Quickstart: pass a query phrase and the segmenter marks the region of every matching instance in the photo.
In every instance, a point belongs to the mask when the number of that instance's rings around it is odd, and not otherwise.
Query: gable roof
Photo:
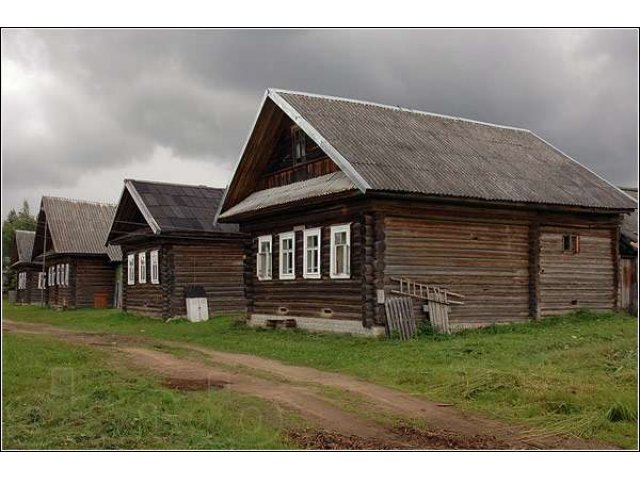
[[[527,129],[509,127],[349,99],[270,89],[266,94],[254,127],[244,148],[222,205],[223,211],[245,199],[234,190],[250,168],[244,164],[255,160],[254,146],[265,139],[262,123],[270,117],[263,113],[274,104],[302,128],[341,169],[361,192],[376,191],[409,193],[470,199],[622,210],[635,207],[630,197]]]
[[[113,240],[126,230],[119,223],[127,223],[124,202],[127,194],[133,201],[137,209],[142,215],[152,234],[193,233],[238,233],[239,229],[236,224],[221,224],[215,223],[215,215],[224,192],[222,188],[176,184],[160,182],[126,179],[122,196],[108,237],[109,241]]]
[[[32,263],[32,254],[35,236],[35,231],[15,230],[14,235],[14,247],[15,251],[12,257],[14,264],[21,263]]]
[[[68,199],[56,197],[44,196],[41,203],[34,248],[34,257],[43,253],[44,230],[46,226],[54,254],[83,254],[90,255],[103,254],[107,255],[111,261],[120,261],[122,257],[120,247],[114,246],[105,247],[106,238],[115,213],[115,205],[93,202]]]

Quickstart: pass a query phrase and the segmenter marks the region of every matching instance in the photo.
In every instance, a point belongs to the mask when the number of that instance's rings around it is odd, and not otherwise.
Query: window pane
[[[344,245],[339,244],[337,245],[336,246],[336,274],[340,274],[345,273],[344,267],[345,269],[344,254],[345,249]]]

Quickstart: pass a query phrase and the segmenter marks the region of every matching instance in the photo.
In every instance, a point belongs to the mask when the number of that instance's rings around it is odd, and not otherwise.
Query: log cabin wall
[[[38,276],[41,271],[41,267],[34,265],[23,265],[16,269],[16,302],[19,304],[39,304],[41,301],[41,291],[38,287]],[[21,273],[26,273],[26,288],[20,289],[17,288],[18,282],[18,278]]]
[[[77,269],[77,260],[74,256],[66,255],[52,255],[46,257],[46,264],[45,262],[47,277],[49,277],[49,267],[56,267],[59,265],[69,264],[69,285],[58,285],[56,280],[56,285],[49,285],[49,279],[47,278],[46,295],[46,301],[48,306],[55,308],[76,308],[76,290],[75,292]]]
[[[313,319],[314,323],[308,328],[344,331],[354,333],[367,333],[362,327],[369,327],[375,324],[374,251],[375,216],[362,203],[346,202],[335,202],[328,206],[290,211],[241,225],[242,230],[251,235],[251,245],[246,256],[244,274],[247,292],[249,317],[275,318],[282,317]],[[350,279],[330,279],[330,226],[350,223]],[[303,229],[321,228],[320,263],[321,279],[303,278]],[[279,280],[279,234],[288,232],[295,231],[295,279]],[[272,280],[258,280],[256,262],[258,250],[257,238],[264,235],[272,235]]]
[[[123,253],[123,310],[155,318],[186,317],[185,288],[194,285],[204,286],[207,297],[210,316],[234,313],[245,313],[246,307],[243,279],[243,265],[245,246],[242,239],[236,237],[232,239],[193,240],[173,240],[168,238],[129,245],[122,245]],[[159,284],[152,284],[150,274],[150,254],[152,250],[159,250]],[[146,283],[140,284],[138,280],[138,255],[141,251],[147,254],[147,274]],[[128,285],[128,265],[127,258],[129,254],[135,254],[135,285]]]
[[[469,211],[448,212],[443,208],[422,209],[421,218],[407,218],[391,212],[385,217],[385,270],[387,291],[392,283],[388,277],[407,277],[418,282],[446,287],[465,296],[465,305],[451,307],[449,318],[453,329],[483,326],[488,324],[528,320],[529,314],[529,229],[523,218],[479,218]],[[425,318],[425,314],[417,308],[418,318]]]
[[[97,295],[106,296],[106,306],[109,307],[113,305],[113,299],[115,287],[115,277],[116,263],[110,262],[107,256],[83,257],[75,258],[75,266],[71,270],[69,291],[75,292],[75,307],[82,308],[94,307],[94,303]]]
[[[620,293],[619,308],[624,310],[633,315],[638,315],[638,289],[637,276],[638,260],[637,256],[622,256],[620,259]]]
[[[246,312],[246,302],[244,290],[243,277],[244,244],[242,239],[234,238],[229,240],[217,240],[199,244],[187,243],[176,243],[171,246],[172,278],[172,293],[170,297],[170,316],[186,316],[185,289],[193,285],[202,286],[206,292],[210,318],[216,315]]]
[[[540,277],[540,306],[542,315],[564,314],[576,309],[583,308],[594,310],[610,310],[615,308],[617,295],[616,286],[617,272],[616,263],[617,255],[616,251],[617,239],[616,228],[592,228],[569,224],[565,226],[541,226]],[[575,253],[563,250],[563,235],[577,235],[579,239],[579,250]]]
[[[615,259],[613,239],[615,235],[617,218],[611,215],[474,207],[387,201],[377,204],[377,209],[384,214],[384,238],[381,247],[385,254],[376,260],[383,265],[385,291],[391,289],[391,276],[404,276],[424,283],[445,286],[466,296],[465,305],[451,307],[450,320],[454,329],[467,328],[496,323],[517,322],[535,318],[538,311],[544,316],[583,307],[611,309],[615,307],[614,296]],[[563,234],[581,233],[581,253],[571,257],[557,253]],[[424,314],[416,307],[416,312],[424,318]],[[591,271],[585,278],[579,274]]]
[[[156,318],[166,318],[170,316],[166,299],[169,295],[171,286],[167,283],[170,277],[170,273],[168,254],[170,248],[155,239],[154,241],[132,245],[121,245],[123,257],[122,276],[122,309],[128,312]],[[152,284],[150,274],[150,252],[154,250],[159,250],[159,284]],[[138,255],[145,251],[147,268],[146,283],[139,283]],[[128,284],[128,254],[134,254],[134,284]]]

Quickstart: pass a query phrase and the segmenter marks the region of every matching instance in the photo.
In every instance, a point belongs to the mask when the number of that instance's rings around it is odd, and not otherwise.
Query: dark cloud
[[[25,197],[32,201],[49,192],[115,201],[122,184],[119,179],[135,174],[152,178],[224,185],[250,127],[265,88],[276,87],[363,99],[529,128],[615,184],[636,184],[637,82],[638,55],[636,31],[630,30],[477,30],[379,31],[375,30],[213,31],[143,31],[3,30],[3,196],[5,210]],[[110,179],[110,183],[94,181],[97,175]]]

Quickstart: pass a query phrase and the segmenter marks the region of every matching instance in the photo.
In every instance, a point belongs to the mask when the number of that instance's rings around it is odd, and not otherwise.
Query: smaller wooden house
[[[619,247],[620,255],[620,308],[625,310],[637,316],[638,308],[638,212],[636,208],[632,213],[624,214],[620,229],[620,243]],[[638,197],[638,188],[620,188],[622,190],[637,201]]]
[[[108,244],[121,246],[123,254],[123,310],[157,318],[166,318],[186,316],[186,291],[193,287],[205,292],[210,316],[229,313],[245,312],[243,265],[245,238],[234,224],[217,225],[213,222],[224,189],[134,180],[127,179],[108,237]]]
[[[23,304],[39,304],[42,300],[43,276],[41,263],[32,260],[32,253],[35,235],[33,231],[16,230],[14,238],[14,248],[11,259],[11,267],[16,276],[16,303]]]
[[[33,258],[44,263],[46,278],[46,302],[49,306],[58,308],[101,307],[112,306],[117,288],[117,273],[121,260],[121,251],[117,246],[106,247],[105,242],[115,211],[114,205],[45,196],[41,202],[33,248]]]

